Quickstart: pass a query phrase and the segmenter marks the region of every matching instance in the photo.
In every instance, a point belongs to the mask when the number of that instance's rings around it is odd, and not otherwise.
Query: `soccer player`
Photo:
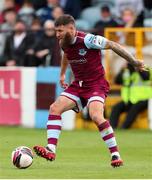
[[[48,143],[46,147],[38,146],[34,146],[34,149],[37,154],[38,155],[46,159],[51,161],[55,160],[57,143],[58,141],[62,126],[61,119],[61,114],[66,111],[72,109],[76,111],[80,111],[86,104],[89,110],[89,114],[91,118],[98,128],[101,136],[108,148],[110,152],[111,156],[111,164],[114,168],[123,165],[123,161],[120,156],[115,136],[112,128],[108,120],[105,119],[103,115],[104,107],[104,102],[106,97],[109,90],[109,85],[105,78],[105,73],[102,64],[101,60],[102,56],[102,50],[111,49],[120,56],[125,59],[137,69],[141,71],[145,69],[143,62],[139,61],[128,52],[122,47],[120,45],[101,36],[90,34],[86,34],[82,32],[77,31],[75,25],[75,21],[73,17],[69,15],[63,15],[58,18],[55,22],[56,35],[59,41],[59,43],[64,52],[64,55],[61,64],[60,82],[61,86],[65,89],[57,99],[50,107],[49,111],[49,115],[47,125],[47,137]],[[75,79],[71,85],[65,84],[65,74],[69,63],[72,69]]]

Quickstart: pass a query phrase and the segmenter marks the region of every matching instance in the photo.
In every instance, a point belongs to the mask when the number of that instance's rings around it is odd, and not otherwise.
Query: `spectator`
[[[4,19],[4,23],[2,24],[1,25],[0,30],[1,28],[0,39],[0,61],[4,60],[3,59],[3,56],[4,50],[6,39],[11,33],[14,28],[15,23],[17,18],[17,15],[15,10],[11,8],[7,9],[6,8],[3,12]]]
[[[135,27],[142,27],[143,25],[143,21],[141,22],[138,18],[136,13],[131,9],[127,8],[128,9],[125,9],[122,11],[121,18],[123,26],[124,27],[128,28]],[[135,34],[131,32],[130,33],[126,32],[118,32],[117,34],[119,38],[120,43],[122,44],[126,43],[125,44],[133,46],[135,45]]]
[[[52,12],[52,16],[53,20],[55,20],[59,17],[64,14],[64,12],[62,8],[63,7],[57,6],[53,8]]]
[[[37,14],[37,15],[40,19],[43,24],[46,20],[48,20],[53,19],[52,14],[52,9],[55,7],[59,5],[59,0],[47,0],[47,6],[42,8],[38,10],[36,14]]]
[[[72,15],[75,19],[79,18],[79,17],[81,10],[81,0],[60,0],[60,4],[62,8],[63,8],[65,13],[68,14]]]
[[[8,8],[10,9],[6,9],[3,11],[4,21],[4,22],[1,26],[1,31],[5,31],[7,35],[11,33],[8,31],[12,31],[16,22],[17,16],[16,12],[14,8]]]
[[[33,20],[30,31],[31,31],[32,35],[35,36],[36,39],[40,38],[42,33],[42,28],[40,20],[36,18],[36,19]]]
[[[43,30],[39,19],[34,19],[31,26],[30,30],[30,34],[33,38],[33,40],[34,40],[30,49],[29,48],[26,54],[26,57],[25,66],[37,66],[37,63],[35,59],[35,55],[34,48],[39,42],[42,37],[43,33]]]
[[[21,8],[18,13],[19,19],[20,19],[25,22],[25,24],[29,27],[30,27],[34,18],[35,14],[35,10],[31,2],[29,1],[31,0],[25,0]]]
[[[15,1],[13,0],[5,0],[3,3],[3,10],[2,8],[3,11],[2,12],[6,10],[7,9],[15,9],[16,12],[18,12],[19,6],[15,5]],[[0,16],[0,22],[3,23],[4,19],[3,13],[1,13]]]
[[[127,8],[123,10],[121,16],[122,22],[123,20],[124,27],[142,27],[143,26],[143,22],[140,22],[136,19],[138,18],[137,15],[132,9]]]
[[[115,4],[116,2],[116,5],[115,12],[118,17],[120,17],[122,12],[126,9],[132,9],[135,13],[137,16],[142,12],[144,8],[143,4],[143,0],[124,0],[126,1],[122,0],[116,0]]]
[[[14,33],[8,37],[7,36],[6,43],[4,50],[4,57],[6,64],[6,66],[24,66],[25,62],[26,53],[31,47],[34,40],[33,41],[33,37],[29,36],[26,31],[26,27],[23,21],[17,21],[14,28]]]
[[[21,7],[17,4],[15,4],[15,0],[5,0],[4,3],[4,10],[10,8],[15,8],[16,12],[18,12],[18,11],[20,8]]]
[[[46,4],[46,0],[30,0],[34,7],[34,9],[38,10],[39,9],[46,6],[47,2]]]
[[[148,99],[152,97],[152,87],[151,72],[146,71],[140,72],[135,71],[135,70],[129,63],[126,68],[122,69],[120,73],[117,76],[115,82],[118,84],[122,84],[121,94],[122,100],[122,101],[115,105],[113,107],[110,117],[111,124],[113,128],[117,128],[119,120],[121,113],[126,112],[127,112],[127,114],[124,122],[121,126],[123,129],[130,128],[132,124],[135,120],[138,115],[139,114],[146,109],[147,109],[148,103]]]
[[[35,62],[35,66],[58,66],[60,65],[61,51],[59,47],[58,42],[55,36],[54,22],[50,20],[49,20],[44,23],[44,33],[35,46],[34,50],[35,54],[35,58],[33,60],[33,65]]]
[[[5,0],[4,3],[4,9],[13,8],[15,7],[15,1],[13,0]]]
[[[96,23],[94,27],[95,29],[95,33],[103,36],[104,34],[104,29],[107,27],[117,27],[119,26],[117,22],[116,22],[112,16],[111,11],[110,13],[110,8],[108,6],[104,6],[102,7],[101,8],[101,20],[100,20]]]

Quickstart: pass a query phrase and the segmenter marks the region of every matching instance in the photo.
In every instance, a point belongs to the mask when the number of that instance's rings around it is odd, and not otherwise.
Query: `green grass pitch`
[[[110,157],[106,147],[103,141],[101,141],[98,131],[86,130],[63,131],[61,135],[58,147],[56,161],[52,162],[49,162],[35,155],[34,160],[32,166],[27,169],[18,169],[12,165],[11,160],[11,153],[13,149],[21,145],[27,146],[31,148],[35,145],[46,145],[46,131],[44,130],[29,129],[17,127],[0,127],[0,178],[8,178],[25,179],[46,179],[69,179],[102,179],[102,178],[106,179],[110,178],[125,179],[135,178],[140,179],[152,178],[152,132],[147,130],[126,130],[128,131],[118,130],[115,132],[120,149],[122,157],[124,160],[124,166],[119,168],[112,168],[110,165]]]

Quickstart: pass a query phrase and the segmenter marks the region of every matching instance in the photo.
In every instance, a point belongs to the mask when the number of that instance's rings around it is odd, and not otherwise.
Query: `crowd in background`
[[[82,30],[87,32],[91,32],[95,34],[104,35],[104,29],[107,27],[152,27],[152,4],[151,0],[82,0],[0,0],[0,66],[46,66],[59,66],[60,64],[61,50],[58,45],[55,35],[54,24],[54,20],[65,13],[70,14],[76,19],[76,23],[77,29]]]

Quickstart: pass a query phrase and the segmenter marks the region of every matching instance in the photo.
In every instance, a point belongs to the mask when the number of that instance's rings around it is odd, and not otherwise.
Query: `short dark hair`
[[[16,24],[20,23],[25,25],[26,27],[26,23],[21,19],[17,19],[15,24]]]
[[[75,20],[72,16],[68,14],[65,14],[56,19],[55,23],[55,27],[57,27],[63,25],[71,24],[75,25]]]
[[[6,13],[13,12],[15,14],[17,14],[14,8],[7,8],[5,9],[4,9],[2,13],[3,13],[4,16]]]
[[[105,5],[106,6],[102,6],[101,8],[101,12],[110,12],[110,8],[109,7]]]

